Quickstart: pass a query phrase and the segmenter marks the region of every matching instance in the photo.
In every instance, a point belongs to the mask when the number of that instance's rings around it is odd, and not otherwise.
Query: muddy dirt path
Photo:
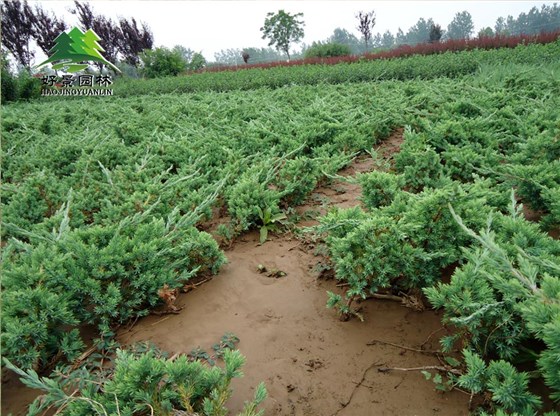
[[[170,353],[187,353],[199,346],[207,350],[226,332],[232,332],[240,338],[238,347],[248,360],[244,368],[245,378],[233,381],[234,395],[229,405],[234,413],[242,409],[243,401],[252,397],[254,387],[261,381],[265,381],[269,394],[264,406],[268,415],[403,415],[468,415],[468,397],[458,392],[440,394],[420,373],[410,372],[379,373],[378,368],[383,366],[410,367],[440,364],[434,357],[382,344],[368,345],[374,338],[402,345],[417,347],[441,327],[439,316],[432,311],[417,312],[392,301],[372,300],[363,303],[364,323],[356,319],[342,323],[334,311],[326,309],[326,290],[339,291],[334,280],[319,280],[313,269],[319,259],[313,253],[313,247],[289,235],[273,236],[263,245],[258,244],[259,235],[256,231],[243,236],[227,253],[228,263],[214,279],[188,294],[179,296],[177,304],[184,308],[179,315],[149,316],[139,321],[130,331],[119,333],[119,341],[124,344],[149,340]],[[297,208],[301,212],[310,209],[322,212],[333,206],[349,207],[359,204],[360,189],[358,185],[337,181],[329,186],[316,189],[305,206]],[[351,176],[374,168],[370,156],[360,158],[340,173],[344,176]],[[396,133],[384,143],[377,153],[388,159],[399,147],[402,135]],[[286,272],[286,276],[278,278],[268,277],[257,270],[259,264]],[[427,349],[438,349],[437,335],[423,347]],[[303,221],[300,226],[312,225],[313,221]]]

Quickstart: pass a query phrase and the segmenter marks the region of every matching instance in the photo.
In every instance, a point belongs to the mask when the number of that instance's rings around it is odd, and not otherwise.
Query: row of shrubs
[[[25,70],[21,71],[17,74],[14,74],[2,65],[1,74],[1,99],[2,103],[19,100],[21,99],[26,100],[36,98],[40,96],[40,91],[41,81],[38,79],[33,77]]]
[[[163,78],[151,80],[135,81],[123,79],[114,85],[115,94],[122,97],[152,94],[175,93],[188,93],[210,91],[222,92],[236,90],[254,90],[260,88],[280,88],[285,86],[302,85],[334,84],[391,80],[431,79],[443,77],[454,78],[474,73],[485,64],[539,64],[557,62],[560,51],[560,42],[545,44],[520,45],[513,49],[477,50],[473,51],[451,52],[427,56],[417,55],[402,59],[364,60],[353,63],[334,65],[304,65],[288,67],[280,66],[268,69],[256,68],[241,71],[203,72],[177,78]]]
[[[263,87],[275,88],[287,85],[313,85],[319,83],[330,83],[374,81],[393,79],[399,80],[420,78],[425,79],[443,76],[450,77],[465,75],[476,70],[480,63],[502,61],[513,63],[533,63],[535,48],[546,61],[557,60],[560,32],[531,36],[523,35],[506,37],[501,35],[470,40],[464,39],[412,46],[404,45],[396,49],[358,56],[350,55],[347,46],[334,43],[315,43],[306,53],[305,59],[296,61],[246,65],[241,73],[237,73],[238,67],[221,67],[207,68],[201,73],[195,73],[180,79],[173,78],[153,80],[142,84],[142,88],[138,88],[137,81],[123,78],[114,86],[115,93],[120,96],[142,95],[152,93],[248,90]],[[40,81],[23,71],[17,76],[11,74],[3,62],[2,67],[2,102],[36,98],[40,96]],[[147,63],[144,75],[150,78],[178,75],[185,64],[175,51],[159,48],[145,56]],[[484,52],[477,55],[464,55],[474,49]],[[491,49],[502,48],[497,57]],[[410,58],[405,61],[393,61],[393,58]],[[463,51],[459,57],[451,53]],[[330,67],[335,64],[346,64],[350,65]],[[506,48],[516,48],[511,54]],[[261,69],[275,69],[266,72]],[[541,45],[550,44],[543,49]]]
[[[327,43],[317,42],[319,43],[314,42],[311,47],[306,50],[304,56],[305,59],[320,58],[336,57],[341,56],[347,56],[352,54],[351,48],[347,45],[334,42]]]
[[[151,94],[178,93],[192,93],[212,91],[221,92],[240,90],[253,90],[261,88],[275,89],[287,86],[302,85],[335,84],[392,80],[431,79],[442,77],[456,77],[474,73],[479,67],[478,57],[465,54],[453,54],[452,52],[435,56],[416,56],[405,59],[377,61],[363,61],[350,64],[330,65],[312,65],[293,67],[277,67],[264,70],[259,68],[245,71],[204,72],[182,77],[171,77],[139,81],[123,79],[114,85],[114,94],[123,97]]]

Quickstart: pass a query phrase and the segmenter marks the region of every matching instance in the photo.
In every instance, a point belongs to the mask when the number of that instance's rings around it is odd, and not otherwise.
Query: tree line
[[[376,16],[374,11],[367,12],[361,11],[356,14],[358,36],[346,29],[337,27],[331,36],[324,40],[308,45],[303,44],[300,51],[290,51],[289,47],[291,43],[296,43],[303,37],[303,33],[296,39],[292,39],[287,48],[285,40],[280,48],[272,39],[270,45],[277,48],[262,48],[224,49],[214,55],[216,63],[226,65],[238,65],[248,61],[255,63],[277,61],[288,55],[299,58],[316,56],[314,49],[320,49],[332,44],[343,45],[347,49],[331,48],[339,53],[343,51],[348,54],[360,54],[379,49],[389,49],[403,45],[415,45],[421,43],[432,43],[450,39],[469,39],[475,35],[473,18],[468,11],[457,12],[445,29],[431,18],[421,18],[405,32],[400,27],[395,34],[388,30],[383,33],[372,33],[376,23]],[[528,13],[522,13],[516,18],[510,15],[506,18],[501,17],[497,19],[494,28],[488,27],[481,29],[475,36],[479,37],[501,35],[519,35],[524,34],[531,35],[546,32],[552,32],[560,29],[560,6],[555,3],[550,5],[542,5],[540,9],[536,7],[531,8]],[[296,21],[300,22],[299,28],[303,31],[302,14],[294,15],[280,11],[283,19],[277,18],[276,21],[285,20],[293,27]],[[278,37],[283,36],[281,31],[268,30],[265,35]]]
[[[448,39],[469,39],[475,35],[473,19],[469,11],[462,11],[457,13],[445,29],[440,25],[434,22],[432,18],[427,19],[421,18],[405,32],[400,28],[394,33],[387,31],[372,35],[359,29],[364,25],[361,21],[357,28],[362,36],[359,38],[344,28],[336,28],[331,36],[323,42],[337,43],[348,45],[354,54],[363,53],[377,48],[388,49],[402,45],[415,45],[420,43],[435,42]],[[552,32],[560,29],[560,6],[555,3],[550,5],[542,5],[540,9],[536,7],[531,8],[528,13],[522,13],[516,18],[510,15],[506,18],[501,17],[497,19],[494,28],[486,27],[480,30],[475,36],[479,37],[501,35],[532,35],[547,32]]]
[[[277,13],[268,13],[261,31],[263,39],[269,39],[269,48],[224,49],[214,55],[216,65],[235,65],[276,61],[283,59],[365,53],[378,49],[388,49],[407,44],[412,45],[449,39],[471,38],[474,34],[474,25],[472,17],[468,11],[458,12],[445,29],[431,19],[421,18],[405,32],[400,27],[396,32],[372,33],[376,23],[375,11],[359,11],[356,15],[359,37],[346,29],[336,28],[328,39],[308,45],[303,45],[300,51],[292,51],[292,46],[303,40],[305,24],[302,13],[291,14],[279,9]],[[134,19],[121,18],[116,21],[94,12],[89,3],[76,0],[71,12],[77,17],[81,30],[92,29],[101,39],[100,44],[108,61],[125,63],[134,68],[142,65],[145,76],[174,75],[185,70],[197,70],[209,64],[201,54],[179,45],[171,49],[163,47],[153,49],[153,33],[145,23],[139,23]],[[3,56],[7,50],[21,66],[29,69],[35,56],[32,41],[47,55],[53,46],[55,38],[62,32],[68,29],[66,22],[38,5],[31,7],[26,0],[12,0],[1,3],[1,15]],[[483,28],[477,36],[533,34],[558,30],[560,26],[560,6],[555,4],[531,8],[528,13],[521,13],[516,19],[512,16],[498,18],[494,27]]]

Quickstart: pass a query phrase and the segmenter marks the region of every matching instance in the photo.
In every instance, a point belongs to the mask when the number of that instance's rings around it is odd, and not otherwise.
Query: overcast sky
[[[305,25],[305,36],[303,40],[306,44],[325,39],[338,27],[344,28],[358,36],[355,14],[360,10],[368,11],[375,10],[377,18],[374,33],[389,30],[394,34],[399,27],[406,33],[407,29],[415,24],[420,17],[431,18],[445,29],[456,13],[465,10],[471,12],[476,30],[488,26],[494,27],[497,17],[511,15],[516,17],[522,12],[527,12],[531,7],[554,3],[539,1],[322,1],[317,0],[291,1],[239,1],[235,0],[223,1],[138,1],[96,0],[90,2],[95,12],[114,18],[123,17],[133,17],[148,24],[154,35],[155,45],[171,47],[178,44],[203,53],[207,60],[214,60],[214,54],[222,49],[250,47],[266,47],[268,42],[262,39],[260,31],[267,13],[282,9],[291,13],[303,12]],[[29,3],[40,3],[45,9],[53,11],[71,25],[77,25],[76,17],[67,11],[73,6],[73,1],[43,0]]]

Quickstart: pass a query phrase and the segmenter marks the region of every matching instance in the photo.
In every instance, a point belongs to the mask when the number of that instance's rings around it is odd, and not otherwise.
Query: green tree
[[[430,41],[430,34],[431,28],[434,24],[432,19],[425,20],[424,18],[420,18],[414,26],[410,27],[405,37],[406,44],[413,45]]]
[[[372,47],[374,48],[378,48],[382,47],[382,35],[378,32],[372,39]]]
[[[8,59],[7,54],[3,49],[0,56],[0,78],[1,86],[0,90],[1,94],[1,99],[2,103],[10,101],[15,101],[18,97],[17,84],[17,80],[11,72],[9,66],[10,68],[10,63]]]
[[[494,32],[491,27],[485,27],[478,32],[477,37],[479,38],[488,37],[492,37],[494,36]]]
[[[195,53],[195,51],[189,48],[187,48],[181,45],[175,45],[172,49],[173,52],[176,52],[180,54],[186,62],[190,62],[192,60],[193,56]]]
[[[269,39],[269,46],[274,46],[278,50],[283,51],[287,56],[290,61],[290,44],[299,42],[303,38],[304,34],[303,26],[305,25],[303,21],[298,19],[303,18],[303,13],[298,13],[293,15],[282,10],[280,10],[276,13],[269,12],[265,20],[264,25],[260,29],[263,34],[262,39]]]
[[[246,47],[242,49],[231,48],[222,50],[214,54],[214,65],[223,65],[234,66],[243,64],[243,53],[247,53],[251,64],[280,61],[284,58],[279,51],[273,48],[264,48]]]
[[[275,49],[271,48],[244,48],[245,52],[249,53],[251,62],[254,63],[267,62],[278,61],[282,59],[281,53]]]
[[[143,63],[142,74],[148,78],[155,78],[169,76],[175,76],[185,70],[187,63],[179,51],[175,50],[171,50],[165,47],[159,47],[151,50],[145,50],[140,56]]]
[[[241,65],[243,61],[242,60],[242,51],[239,49],[230,48],[230,49],[221,50],[214,54],[214,60],[217,64],[224,65],[232,66]],[[250,55],[252,59],[251,59],[253,63],[256,62],[252,53],[247,49],[245,49]]]
[[[63,20],[59,20],[57,16],[46,11],[40,6],[36,4],[33,22],[33,37],[40,49],[46,54],[54,45],[54,41],[59,34],[67,29],[67,25]]]
[[[306,50],[304,56],[306,58],[322,58],[340,56],[344,56],[351,55],[352,52],[349,46],[347,45],[336,43],[330,43],[314,42],[311,47]]]
[[[357,53],[361,52],[363,48],[360,44],[359,40],[356,36],[345,29],[340,28],[336,28],[331,36],[327,40],[328,43],[335,43],[349,46],[353,53]]]
[[[36,20],[32,9],[28,4],[26,0],[22,2],[17,0],[11,1],[3,1],[0,6],[1,26],[2,30],[1,43],[14,57],[18,63],[27,68],[29,68],[34,57],[34,53],[30,46],[30,42],[34,33],[34,29],[33,25]]]
[[[406,37],[402,29],[399,27],[395,37],[395,43],[398,47],[400,45],[406,44]]]
[[[474,31],[474,25],[471,14],[467,11],[463,11],[456,14],[454,18],[448,26],[447,31],[447,37],[450,39],[469,39]]]
[[[496,21],[494,28],[496,34],[503,35],[507,35],[509,31],[507,26],[506,19],[502,17],[499,17]]]
[[[394,46],[395,42],[395,38],[389,30],[387,30],[383,35],[381,39],[381,47],[386,48],[391,48]]]
[[[194,71],[202,69],[206,66],[207,62],[202,53],[198,52],[197,52],[192,55],[191,61],[187,62],[186,69],[189,71]]]
[[[432,24],[430,29],[429,36],[429,43],[436,43],[440,41],[443,34],[443,30],[439,24]]]
[[[555,3],[551,5],[542,5],[540,10],[536,7],[531,8],[528,13],[522,13],[516,18],[510,15],[506,19],[502,17],[497,19],[494,30],[497,34],[508,35],[514,35],[525,34],[532,35],[547,32],[553,32],[560,29],[560,5]]]

